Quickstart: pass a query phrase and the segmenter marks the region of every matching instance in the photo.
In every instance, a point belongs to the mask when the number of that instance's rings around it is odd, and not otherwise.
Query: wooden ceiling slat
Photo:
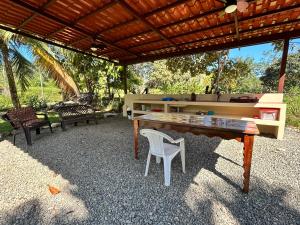
[[[78,31],[83,34],[93,39],[95,38],[93,35],[93,34],[88,33],[84,30],[75,26],[72,24],[70,24],[45,12],[42,12],[28,4],[19,0],[10,0],[15,4],[31,11],[39,15],[54,21]],[[110,42],[100,38],[96,38],[98,39],[106,45],[108,45],[125,52],[132,55],[137,56],[137,54],[122,48]]]
[[[177,6],[185,3],[191,1],[189,0],[178,0],[174,2],[166,5],[162,7],[155,9],[143,15],[142,18],[146,19],[146,18],[150,16],[169,9],[173,8]],[[138,20],[135,18],[129,21],[126,21],[122,23],[115,25],[110,28],[107,29],[100,32],[99,35],[104,33],[109,32],[113,30],[124,26],[124,27],[129,24]]]
[[[21,23],[17,28],[17,29],[21,29],[23,27],[32,20],[39,14],[37,13],[33,13],[33,14]],[[39,8],[39,11],[42,11],[46,9],[52,4],[56,2],[58,0],[49,0]]]
[[[162,30],[168,27],[176,26],[176,25],[191,21],[198,19],[221,12],[226,8],[224,7],[216,9],[213,9],[215,10],[205,12],[198,15],[192,16],[192,17],[177,21],[172,22],[161,26],[157,27],[157,29]],[[141,32],[125,38],[117,40],[113,43],[123,42],[122,41],[133,38],[134,37],[146,34],[147,33],[151,32],[152,31],[147,31],[145,32]]]
[[[267,26],[262,27],[258,27],[250,30],[240,32],[240,34],[245,34],[261,30],[265,30],[269,28],[276,27],[289,24],[291,23],[295,23],[296,24],[300,22],[300,19],[296,19],[292,21],[284,21],[280,23],[276,24],[271,24]],[[196,40],[188,42],[183,42],[185,43],[178,44],[178,47],[183,47],[183,46],[196,43],[201,42],[207,41],[220,38],[224,38],[231,37],[237,42],[240,42],[236,40],[235,35],[234,33],[231,34],[224,34],[216,36],[213,39],[208,37],[205,38],[200,40]],[[149,53],[153,51],[158,51],[166,49],[164,48],[158,48],[160,49],[151,50],[147,52],[144,52],[144,54],[145,54]]]
[[[0,21],[3,26],[10,28],[14,32],[19,32],[36,37],[48,43],[53,43],[90,54],[104,55],[114,60],[126,63],[143,61],[154,58],[159,58],[211,49],[217,50],[226,46],[232,47],[242,45],[246,43],[256,43],[272,39],[274,35],[278,37],[299,35],[300,26],[300,0],[258,0],[250,4],[246,12],[238,13],[240,41],[235,38],[234,14],[227,14],[220,18],[220,13],[224,10],[224,6],[215,0],[120,0],[82,0],[78,1],[64,0],[0,0]],[[103,50],[99,50],[92,53],[90,48],[93,43],[104,44],[108,46]]]
[[[300,5],[294,5],[284,8],[276,9],[271,11],[267,11],[261,14],[257,15],[253,15],[239,20],[239,23],[246,22],[246,21],[260,18],[276,14],[281,13],[285,11],[289,11],[292,10],[297,9]],[[169,38],[173,39],[182,37],[200,32],[203,32],[227,26],[232,26],[232,28],[235,24],[234,20],[229,22],[227,22],[215,25],[210,27],[197,29],[192,31],[169,37]],[[138,47],[141,45],[137,45],[132,47]],[[150,43],[147,43],[144,45],[148,44]],[[155,42],[157,41],[152,41]]]
[[[113,1],[103,6],[99,7],[93,11],[87,14],[80,17],[71,23],[74,25],[95,15],[102,12],[103,11],[113,6],[118,3],[117,1]],[[46,38],[49,38],[62,31],[68,27],[69,26],[64,26],[59,29],[54,31],[46,36]]]
[[[131,60],[127,60],[121,61],[121,63],[126,65],[140,63],[142,62],[158,60],[167,58],[172,57],[176,57],[186,55],[208,52],[221,50],[233,48],[254,45],[258,43],[265,43],[277,40],[281,40],[283,39],[299,37],[300,35],[300,30],[295,31],[291,32],[280,33],[273,35],[264,36],[247,39],[244,39],[238,42],[228,42],[217,45],[210,46],[206,46],[194,49],[190,49],[178,52],[172,53],[168,53],[156,55],[152,55],[144,57],[140,57],[137,61],[136,59]]]
[[[119,3],[131,14],[137,19],[141,21],[149,27],[152,31],[156,33],[163,39],[167,41],[174,46],[176,46],[176,44],[174,43],[165,36],[162,32],[155,28],[152,24],[142,17],[129,5],[124,1],[123,0],[119,0]]]

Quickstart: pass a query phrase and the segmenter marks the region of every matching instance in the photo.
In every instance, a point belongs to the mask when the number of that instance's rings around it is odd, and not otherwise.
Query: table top
[[[248,134],[255,135],[259,134],[259,131],[255,123],[256,122],[234,119],[223,118],[219,118],[216,116],[205,116],[185,114],[167,113],[152,113],[140,116],[134,118],[135,120],[148,121],[171,124],[176,125],[182,125],[192,127],[209,129],[216,130],[230,131],[232,132]]]

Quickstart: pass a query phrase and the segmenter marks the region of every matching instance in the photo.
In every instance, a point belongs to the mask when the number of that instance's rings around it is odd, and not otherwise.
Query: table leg
[[[137,120],[133,120],[134,136],[134,158],[137,159],[138,159],[138,135],[139,121]]]
[[[251,169],[252,153],[253,146],[254,140],[254,136],[252,135],[245,135],[243,140],[244,146],[244,151],[243,156],[244,154],[243,165],[244,171],[243,175],[244,179],[243,184],[243,192],[247,193],[249,192],[250,174]]]

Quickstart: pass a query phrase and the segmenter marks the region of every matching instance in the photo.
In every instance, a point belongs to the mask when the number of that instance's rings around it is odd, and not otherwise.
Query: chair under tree
[[[15,132],[13,132],[13,142],[15,145],[16,135],[21,133],[17,131],[23,130],[24,133],[26,138],[27,145],[32,145],[31,135],[31,131],[34,130],[36,131],[36,134],[40,134],[40,128],[44,126],[49,126],[51,133],[53,133],[50,120],[49,119],[46,113],[36,113],[32,107],[21,107],[23,108],[18,108],[9,110],[7,113],[2,116],[3,119],[9,122],[12,126]],[[41,115],[45,117],[43,118],[39,118],[36,116]]]

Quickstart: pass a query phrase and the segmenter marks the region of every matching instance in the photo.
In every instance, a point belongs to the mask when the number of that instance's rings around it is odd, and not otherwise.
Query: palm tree
[[[45,73],[53,78],[61,89],[70,96],[79,96],[79,92],[78,88],[76,84],[72,78],[55,57],[51,50],[49,46],[44,43],[28,38],[5,31],[0,31],[0,53],[2,57],[2,63],[4,66],[4,70],[9,88],[11,99],[13,104],[16,108],[20,107],[20,102],[18,96],[15,79],[16,77],[23,91],[29,86],[29,78],[33,75],[33,71],[35,66],[39,67]],[[33,55],[34,60],[31,62],[22,55],[18,49],[24,44]]]

